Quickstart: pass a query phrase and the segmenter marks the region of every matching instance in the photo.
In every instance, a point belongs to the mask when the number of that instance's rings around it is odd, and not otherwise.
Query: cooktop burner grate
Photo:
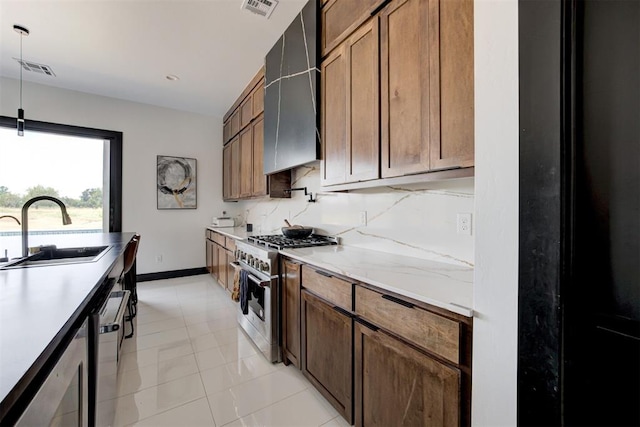
[[[311,234],[311,236],[301,239],[296,239],[288,238],[282,235],[274,235],[252,236],[248,238],[248,241],[256,245],[262,246],[279,250],[286,248],[300,248],[316,246],[331,245],[338,245],[338,238],[334,237]]]

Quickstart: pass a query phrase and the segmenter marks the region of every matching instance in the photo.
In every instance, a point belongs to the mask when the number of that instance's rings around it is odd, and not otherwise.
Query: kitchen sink
[[[37,252],[27,257],[12,261],[0,267],[1,270],[30,267],[59,265],[94,262],[101,258],[108,250],[111,246],[88,246],[69,248],[58,248],[52,245],[40,247]]]

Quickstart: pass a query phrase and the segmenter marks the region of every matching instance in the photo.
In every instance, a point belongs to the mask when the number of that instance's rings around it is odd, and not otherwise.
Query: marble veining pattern
[[[297,168],[293,171],[292,187],[307,187],[317,198],[317,203],[307,203],[308,198],[297,192],[292,194],[292,199],[275,199],[263,198],[230,204],[226,210],[236,215],[236,224],[241,225],[252,223],[256,234],[279,234],[285,218],[293,223],[314,227],[317,233],[340,236],[342,245],[357,247],[417,258],[453,264],[468,268],[473,266],[474,257],[473,236],[459,235],[456,229],[456,213],[474,212],[474,183],[473,178],[435,183],[408,185],[361,190],[344,193],[322,192],[320,186],[320,163],[316,162],[309,165]],[[361,224],[359,214],[366,211],[367,225]]]

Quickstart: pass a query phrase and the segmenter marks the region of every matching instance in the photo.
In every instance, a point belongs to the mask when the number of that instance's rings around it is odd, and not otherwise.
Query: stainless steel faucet
[[[19,226],[21,224],[19,220],[14,216],[10,215],[2,215],[1,217],[0,215],[0,219],[6,218],[10,218],[16,221]],[[0,262],[7,262],[8,260],[8,251],[6,248],[4,251],[4,257],[0,257]]]
[[[29,256],[28,249],[28,210],[31,205],[37,201],[46,200],[52,201],[56,203],[60,206],[62,213],[62,221],[63,225],[68,225],[72,223],[71,219],[67,212],[65,204],[60,200],[54,197],[50,196],[38,196],[29,200],[23,205],[21,214],[22,216],[22,253],[23,257]]]

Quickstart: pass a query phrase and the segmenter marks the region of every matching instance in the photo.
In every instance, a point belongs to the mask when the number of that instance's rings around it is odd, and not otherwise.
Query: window
[[[117,132],[32,121],[28,121],[24,137],[17,137],[16,118],[0,117],[0,215],[10,215],[20,218],[21,208],[26,200],[38,195],[51,195],[60,199],[67,205],[73,224],[62,226],[60,208],[51,202],[40,201],[29,209],[29,234],[76,233],[121,231],[122,155],[122,134]],[[0,220],[0,246],[6,247],[15,245],[2,244],[20,234],[20,228],[9,217]]]

